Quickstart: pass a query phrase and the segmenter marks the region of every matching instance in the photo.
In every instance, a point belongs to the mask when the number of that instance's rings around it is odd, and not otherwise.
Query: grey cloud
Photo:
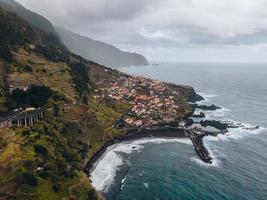
[[[221,1],[209,0],[101,0],[44,0],[40,1],[32,0],[17,0],[27,7],[43,15],[56,24],[64,27],[80,34],[110,43],[130,51],[137,50],[148,55],[152,59],[158,58],[159,53],[166,57],[174,55],[173,51],[182,52],[177,49],[183,49],[189,54],[187,49],[205,49],[221,48],[224,55],[227,47],[236,48],[242,55],[242,45],[254,49],[265,50],[265,44],[267,44],[267,0],[225,0]]]

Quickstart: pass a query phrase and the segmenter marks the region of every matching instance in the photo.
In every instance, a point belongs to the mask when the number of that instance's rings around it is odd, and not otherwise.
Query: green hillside
[[[0,8],[0,40],[1,44],[0,75],[1,94],[0,109],[2,114],[8,110],[6,100],[13,98],[8,93],[8,82],[7,77],[16,83],[17,80],[23,80],[32,85],[44,85],[51,89],[53,93],[49,98],[46,105],[52,109],[46,113],[45,120],[30,128],[0,129],[0,199],[56,199],[97,199],[101,198],[91,186],[90,182],[83,170],[86,164],[94,153],[110,138],[123,133],[118,131],[110,132],[111,124],[104,124],[109,120],[113,120],[121,114],[102,102],[95,102],[91,100],[91,89],[95,87],[96,81],[108,79],[120,75],[115,71],[106,72],[106,68],[85,60],[78,56],[71,54],[53,38],[49,38],[47,33],[29,26],[27,22],[15,15]],[[55,107],[61,108],[59,112],[55,113]],[[19,102],[18,97],[12,100]],[[87,107],[89,103],[83,104],[90,101],[91,106]],[[114,119],[109,117],[114,115]]]
[[[20,4],[13,0],[0,0],[0,6],[11,12],[15,13],[20,17],[25,20],[31,25],[39,29],[48,33],[52,33],[55,34],[55,32],[54,28],[50,22],[46,19],[40,15],[27,9]]]
[[[126,134],[126,130],[113,128],[114,123],[126,112],[132,109],[132,104],[128,101],[117,101],[104,95],[99,94],[102,85],[108,87],[122,78],[131,77],[114,70],[100,65],[69,52],[54,35],[29,24],[25,19],[0,7],[0,117],[7,115],[16,108],[25,107],[41,107],[46,109],[44,119],[30,127],[19,127],[15,125],[11,128],[0,128],[0,200],[12,199],[21,200],[65,200],[69,199],[86,200],[93,200],[102,199],[101,195],[93,188],[85,170],[87,164],[96,152],[100,150],[106,143],[115,138]],[[172,90],[176,90],[181,102],[179,114],[183,117],[192,111],[186,100],[193,99],[197,96],[192,88],[183,86],[177,87],[164,84]]]

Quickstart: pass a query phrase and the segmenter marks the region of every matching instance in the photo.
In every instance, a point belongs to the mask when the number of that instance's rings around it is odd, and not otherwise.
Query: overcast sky
[[[26,7],[37,12],[47,18],[53,23],[66,28],[74,32],[115,45],[123,50],[134,51],[144,54],[151,61],[214,62],[267,62],[267,0],[37,0],[17,0]]]

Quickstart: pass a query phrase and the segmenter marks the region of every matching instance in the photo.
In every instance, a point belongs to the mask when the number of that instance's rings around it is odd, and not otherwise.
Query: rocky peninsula
[[[215,105],[205,105],[196,103],[205,99],[196,93],[193,88],[186,86],[179,86],[174,84],[137,76],[130,76],[123,74],[118,80],[113,82],[99,82],[99,89],[95,90],[94,98],[99,99],[103,98],[130,104],[130,109],[114,122],[113,129],[126,130],[126,134],[116,137],[109,141],[98,151],[94,155],[87,165],[86,170],[87,173],[94,169],[96,163],[101,156],[107,149],[111,145],[125,141],[151,137],[176,138],[189,138],[192,142],[196,153],[203,162],[211,164],[212,158],[209,152],[206,148],[203,142],[203,138],[208,135],[216,137],[217,135],[227,133],[229,128],[243,128],[249,130],[245,126],[231,122],[224,122],[205,119],[205,115],[204,111],[215,111],[223,108]],[[203,119],[199,122],[195,122],[193,118],[198,118]],[[207,130],[207,127],[212,127],[216,130],[211,131]],[[196,109],[201,110],[199,114],[194,113]],[[250,129],[257,129],[258,127],[250,127]],[[199,125],[199,127],[194,126]]]
[[[86,168],[87,174],[91,171],[97,161],[110,145],[128,140],[153,137],[176,138],[190,138],[200,159],[207,163],[212,163],[212,159],[209,153],[203,144],[202,139],[207,135],[217,135],[224,132],[219,130],[216,132],[209,132],[199,128],[192,128],[191,125],[195,123],[189,118],[194,117],[205,117],[204,112],[197,116],[193,113],[196,108],[204,110],[216,109],[220,109],[220,107],[214,105],[210,106],[197,105],[196,102],[203,100],[203,97],[195,93],[193,88],[186,86],[179,86],[174,84],[137,76],[129,76],[123,73],[122,76],[117,80],[113,82],[99,82],[98,87],[95,91],[94,98],[99,99],[103,98],[109,101],[111,100],[126,103],[130,105],[130,109],[114,122],[113,129],[126,130],[126,134],[112,139],[106,143],[100,150],[96,152]]]

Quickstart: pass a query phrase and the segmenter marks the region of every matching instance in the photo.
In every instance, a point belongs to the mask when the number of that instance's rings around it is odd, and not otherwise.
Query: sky
[[[144,55],[151,61],[206,62],[222,62],[267,63],[267,0],[40,0],[16,0],[26,7],[42,15],[48,19],[54,24],[65,28],[82,35],[98,40],[112,44],[124,50],[140,53]]]

